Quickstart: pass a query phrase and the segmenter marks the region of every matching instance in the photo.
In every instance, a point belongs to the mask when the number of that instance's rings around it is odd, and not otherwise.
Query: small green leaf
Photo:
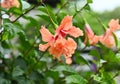
[[[69,84],[74,84],[72,83],[79,84],[87,84],[87,80],[82,77],[79,75],[69,75],[71,76],[67,76],[65,79],[66,83]]]
[[[98,60],[100,60],[101,56],[100,58],[100,54],[98,50],[94,49],[92,50],[91,50],[89,54],[93,56],[97,57]]]
[[[8,80],[0,77],[0,84],[10,84],[12,83]]]
[[[76,0],[76,10],[78,11],[84,7],[87,3],[87,1],[85,0]]]
[[[81,63],[82,62],[86,64],[90,67],[90,65],[88,61],[84,58],[81,56],[79,52],[77,52],[75,53],[76,61],[77,63]]]
[[[28,9],[30,6],[31,5],[27,2],[22,0],[22,10]]]
[[[92,0],[87,0],[87,3],[92,3],[94,1]]]
[[[14,77],[17,77],[23,75],[24,71],[18,66],[14,67],[14,68],[12,72],[12,76]]]
[[[66,65],[67,66],[63,65],[59,65],[61,66],[57,66],[52,70],[56,71],[63,72],[63,71],[72,73],[76,73],[76,71],[72,68],[71,67]]]
[[[16,33],[17,34],[20,32],[24,33],[23,32],[22,28],[21,30],[19,26],[19,25],[11,23],[8,19],[4,19],[3,21],[4,33],[3,31],[2,41],[13,38],[15,35],[16,37]]]
[[[93,75],[93,79],[98,82],[101,82],[102,77],[101,79],[101,77],[97,75]]]
[[[50,21],[51,23],[49,16],[47,15],[42,15],[44,14],[40,15],[36,15],[38,16],[44,20],[49,23]]]
[[[27,78],[23,77],[15,77],[17,78],[13,78],[19,83],[16,84],[35,84],[31,81],[33,80],[28,80]]]
[[[22,14],[22,13],[21,9],[15,7],[11,7],[13,8],[9,8],[11,9],[7,12],[13,13],[18,15]]]

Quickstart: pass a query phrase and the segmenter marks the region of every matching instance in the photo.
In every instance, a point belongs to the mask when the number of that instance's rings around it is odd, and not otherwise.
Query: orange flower
[[[86,34],[84,43],[86,44],[88,40],[89,44],[93,45],[97,44],[99,40],[101,37],[99,36],[94,35],[94,33],[88,24],[85,24],[85,36]]]
[[[54,39],[55,40],[53,35],[50,33],[48,29],[47,29],[43,26],[41,26],[40,32],[42,36],[42,40],[45,42],[49,42],[45,44],[40,44],[39,46],[39,50],[44,51],[46,51],[47,48],[54,43]]]
[[[71,64],[72,62],[72,61],[71,59],[72,55],[77,47],[77,44],[75,42],[72,38],[68,38],[67,40],[63,38],[64,39],[60,39],[56,40],[57,41],[53,44],[55,45],[52,45],[49,49],[50,54],[51,54],[56,58],[59,60],[61,60],[60,57],[60,56],[64,55],[66,60],[66,61],[67,64]]]
[[[60,25],[56,30],[56,36],[57,34],[59,38],[63,38],[68,34],[74,37],[78,37],[83,35],[82,29],[81,31],[80,28],[76,28],[76,27],[72,25],[72,16],[67,16],[69,15],[65,16],[63,20],[62,20]]]
[[[19,7],[20,4],[18,0],[3,0],[2,4],[1,2],[1,7],[5,8],[9,8],[7,9],[14,7]]]
[[[113,20],[110,20],[109,24],[108,24],[111,31],[112,32],[116,31],[116,30],[120,29],[119,20],[117,19],[118,20],[111,19]]]
[[[110,29],[107,29],[105,33],[100,40],[100,42],[104,45],[109,48],[111,48],[115,46],[115,42],[114,38]]]
[[[59,27],[56,29],[55,34],[56,35],[52,35],[46,28],[42,26],[40,30],[40,32],[42,36],[42,40],[45,42],[48,42],[45,44],[40,44],[39,46],[39,50],[44,51],[47,49],[48,49],[49,53],[53,55],[53,57],[59,59],[57,60],[61,60],[60,57],[62,55],[65,57],[66,61],[67,64],[71,64],[72,62],[72,58],[71,60],[72,54],[74,54],[75,49],[77,48],[77,44],[75,42],[72,38],[68,38],[67,41],[65,38],[67,34],[68,34],[74,37],[82,36],[83,34],[82,30],[80,30],[80,29],[73,26],[72,23],[72,17],[70,16],[66,16],[62,21]],[[49,50],[48,48],[49,46]]]
[[[108,26],[109,24],[109,29],[107,29],[105,33],[100,40],[100,42],[104,45],[109,48],[111,48],[115,47],[115,41],[112,33],[119,29],[120,29],[119,20],[118,19],[116,20],[112,19],[112,21],[111,19],[109,23]]]

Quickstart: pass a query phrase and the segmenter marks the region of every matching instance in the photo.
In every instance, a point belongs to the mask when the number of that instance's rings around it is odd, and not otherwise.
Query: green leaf
[[[38,23],[37,19],[34,18],[29,16],[24,16],[23,18],[30,21],[29,22],[27,25],[28,28],[33,27],[38,27],[39,25],[39,21]]]
[[[71,73],[76,73],[76,71],[74,69],[67,65],[66,66],[64,65],[59,65],[61,66],[57,66],[52,70],[54,71],[63,72],[63,71]]]
[[[4,19],[3,22],[4,32],[2,37],[2,41],[13,38],[15,36],[17,36],[15,35],[19,33],[19,32],[23,33],[22,29],[20,29],[19,25],[11,23],[8,19]]]
[[[111,73],[107,72],[103,72],[102,70],[101,75],[102,79],[100,84],[116,84],[116,83]]]
[[[71,76],[67,76],[65,79],[66,83],[69,84],[75,83],[76,84],[87,84],[87,80],[82,77],[79,75],[69,75]]]
[[[92,3],[94,1],[92,0],[87,0],[87,3]]]
[[[22,12],[21,9],[15,7],[11,7],[13,8],[9,8],[11,9],[7,12],[12,13],[19,15],[23,13]]]
[[[101,78],[102,79],[98,74],[96,75],[92,75],[94,80],[98,82],[101,82]]]
[[[8,80],[0,77],[0,84],[10,84],[12,83]]]
[[[31,5],[27,2],[22,0],[22,10],[28,9]]]
[[[84,7],[87,3],[87,1],[85,0],[77,0],[76,3],[76,10],[78,11]]]
[[[117,53],[115,57],[118,59],[116,61],[120,62],[120,52],[118,53]]]
[[[24,71],[18,66],[17,66],[13,68],[12,75],[13,77],[17,77],[23,75]]]
[[[37,72],[33,71],[29,76],[30,80],[35,80],[33,81],[41,80],[39,79],[43,78],[43,76]]]
[[[44,20],[49,23],[50,21],[50,19],[48,15],[42,15],[44,14],[40,15],[36,15],[38,16]]]
[[[19,66],[22,70],[26,70],[27,68],[28,67],[26,62],[24,58],[20,56],[19,56],[15,59],[14,60],[14,66]]]
[[[47,16],[53,20],[56,25],[57,23],[57,19],[54,13],[54,10],[48,6],[44,6],[46,7],[41,7],[37,8],[42,12],[46,14],[43,15],[47,14]],[[51,19],[50,22],[52,23]]]
[[[97,57],[97,60],[100,60],[101,56],[100,58],[100,54],[98,50],[94,49],[92,50],[91,50],[89,54],[93,56]]]
[[[18,83],[19,84],[35,84],[31,81],[33,80],[28,80],[27,78],[23,77],[16,77],[15,79]]]
[[[76,62],[78,63],[82,63],[82,62],[86,64],[90,67],[90,65],[88,61],[84,58],[82,56],[81,57],[79,52],[75,52]]]
[[[46,77],[51,77],[55,80],[59,79],[59,73],[56,71],[50,70],[46,72]]]
[[[49,14],[47,15],[50,15],[51,19],[55,22],[55,24],[59,23],[57,21],[56,15],[55,17],[54,10],[52,8],[48,7],[47,6]]]
[[[42,6],[39,6],[37,9],[42,12],[46,14],[47,14],[46,8]]]

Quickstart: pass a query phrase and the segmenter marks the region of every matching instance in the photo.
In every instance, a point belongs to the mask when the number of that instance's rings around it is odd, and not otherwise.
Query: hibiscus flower
[[[110,29],[107,29],[103,36],[101,36],[102,38],[101,37],[100,42],[104,45],[109,48],[115,47],[115,42],[114,38]]]
[[[49,49],[50,54],[52,54],[54,58],[58,58],[56,59],[61,60],[60,57],[63,55],[65,57],[66,61],[67,64],[71,64],[72,63],[71,56],[72,58],[72,53],[73,55],[76,48],[77,48],[77,44],[76,43],[72,38],[68,38],[67,40],[65,39],[61,39],[55,40],[57,41],[53,44],[55,45],[52,45]]]
[[[109,27],[104,34],[103,36],[102,34],[102,39],[101,37],[100,42],[104,45],[109,48],[111,48],[115,47],[115,40],[113,35],[113,31],[114,32],[120,29],[119,20],[115,20],[114,19],[110,20],[110,21],[108,25]]]
[[[18,0],[3,0],[3,1],[0,5],[2,6],[0,7],[7,8],[9,8],[7,9],[14,7],[19,7],[20,4]]]
[[[117,30],[120,29],[119,20],[117,19],[118,20],[111,19],[108,25],[112,33],[113,32]]]
[[[86,45],[87,41],[88,41],[90,45],[94,45],[98,43],[98,42],[101,37],[102,36],[96,36],[89,25],[90,24],[85,24],[85,41],[84,42]]]
[[[53,57],[59,59],[57,60],[62,60],[59,58],[63,55],[65,57],[66,61],[67,64],[71,64],[72,62],[71,58],[74,53],[74,52],[77,47],[77,45],[75,41],[71,38],[65,39],[67,38],[65,38],[67,34],[68,34],[74,37],[82,36],[83,34],[82,30],[79,29],[72,25],[72,16],[65,16],[65,17],[62,21],[60,25],[55,31],[55,35],[53,35],[49,32],[48,28],[47,30],[44,26],[41,27],[40,32],[42,36],[42,40],[45,42],[48,42],[45,44],[39,44],[39,50],[44,51],[46,51],[48,48],[49,53],[53,55]]]
[[[56,32],[56,36],[57,34],[59,38],[63,38],[68,34],[76,38],[76,37],[83,36],[83,34],[82,30],[79,29],[81,28],[76,28],[76,27],[72,25],[72,16],[67,16],[69,15],[65,16],[61,22],[59,27],[57,28],[55,32]]]

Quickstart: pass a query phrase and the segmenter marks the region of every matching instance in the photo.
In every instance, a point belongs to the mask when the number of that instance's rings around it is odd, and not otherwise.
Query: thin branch
[[[73,15],[73,18],[80,12],[88,5],[87,3],[83,6],[85,7],[82,7],[79,11],[75,11],[77,12]]]
[[[54,21],[51,16],[49,11],[47,7],[44,3],[42,3],[45,8],[50,19],[54,26],[57,27],[56,23]]]
[[[34,5],[34,6],[30,8],[30,9],[23,13],[19,16],[13,21],[11,22],[14,23],[15,22],[23,16],[28,13],[32,10],[38,6],[36,5]]]

